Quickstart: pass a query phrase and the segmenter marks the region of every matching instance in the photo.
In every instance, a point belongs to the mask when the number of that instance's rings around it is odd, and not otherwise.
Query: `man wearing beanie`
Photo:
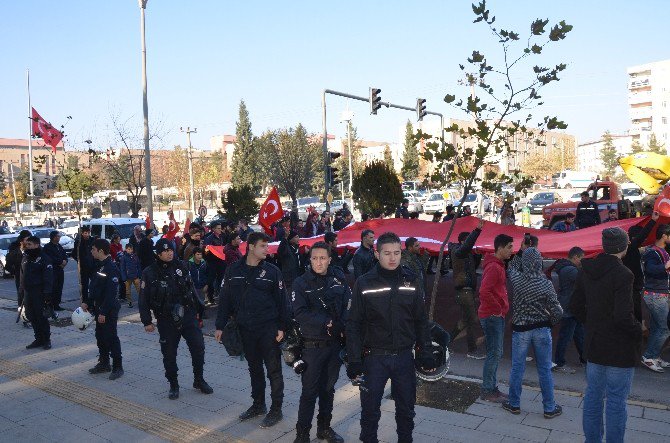
[[[586,373],[587,385],[583,408],[583,429],[586,441],[603,441],[603,428],[609,441],[624,441],[627,415],[626,400],[629,394],[635,367],[640,358],[641,324],[634,318],[632,293],[634,274],[621,262],[629,245],[628,235],[619,227],[603,229],[602,234],[602,245],[604,252],[594,258],[582,260],[582,270],[578,276],[569,309],[578,320],[584,324],[586,333],[584,354],[587,361]],[[603,426],[603,413],[605,396],[607,400],[605,430]]]

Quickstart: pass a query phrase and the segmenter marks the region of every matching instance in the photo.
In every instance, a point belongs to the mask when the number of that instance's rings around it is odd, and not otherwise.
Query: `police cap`
[[[163,238],[156,242],[155,249],[156,254],[159,254],[167,250],[173,250],[172,245],[170,240]]]

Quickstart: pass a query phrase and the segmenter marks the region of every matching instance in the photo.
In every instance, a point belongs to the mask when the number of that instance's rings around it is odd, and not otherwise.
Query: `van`
[[[579,171],[565,170],[552,176],[553,186],[556,188],[566,189],[577,188],[586,188],[597,179],[597,174],[589,171]]]
[[[99,218],[82,222],[82,226],[86,226],[90,227],[91,235],[100,238],[110,240],[114,234],[118,234],[121,238],[121,243],[124,248],[130,238],[133,234],[134,227],[140,225],[143,231],[145,230],[145,221],[138,218]]]

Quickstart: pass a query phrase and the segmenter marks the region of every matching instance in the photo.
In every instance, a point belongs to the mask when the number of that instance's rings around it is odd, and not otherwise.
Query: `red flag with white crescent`
[[[42,138],[45,143],[46,144],[52,147],[53,154],[56,153],[57,146],[63,137],[63,133],[55,128],[38,114],[36,110],[32,107],[32,130],[33,136]]]
[[[654,207],[654,210],[658,212],[661,216],[666,217],[670,217],[670,186],[665,186],[662,190],[660,194],[656,199]]]
[[[276,187],[273,187],[267,198],[260,209],[258,220],[259,224],[264,228],[266,232],[271,232],[271,225],[283,217],[283,213],[278,192]]]

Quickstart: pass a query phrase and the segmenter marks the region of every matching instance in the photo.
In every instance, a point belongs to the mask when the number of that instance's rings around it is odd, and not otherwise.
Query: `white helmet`
[[[18,312],[20,313],[20,317],[21,321],[26,322],[26,323],[29,322],[28,317],[27,319],[26,311],[25,307],[22,306],[18,308]]]
[[[84,330],[93,322],[94,318],[89,312],[85,311],[79,306],[72,314],[71,319],[74,326],[79,330]]]

